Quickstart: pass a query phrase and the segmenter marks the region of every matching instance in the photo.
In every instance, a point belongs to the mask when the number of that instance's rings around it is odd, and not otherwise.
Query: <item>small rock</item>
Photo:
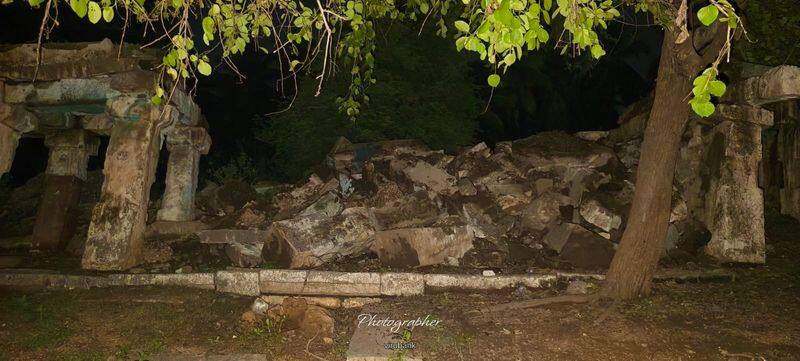
[[[579,295],[588,294],[590,290],[593,286],[593,284],[584,281],[578,280],[571,280],[565,292],[570,295]]]
[[[482,275],[486,277],[492,277],[496,275],[494,271],[492,270],[483,270]]]
[[[258,315],[266,315],[268,310],[269,310],[270,304],[259,297],[254,300],[254,302],[251,307],[251,311]]]
[[[328,344],[328,345],[333,344],[334,340],[332,338],[328,337],[323,337],[323,343]]]
[[[258,315],[254,312],[252,310],[248,310],[241,315],[241,320],[244,322],[249,323],[253,323],[257,321],[258,319]]]

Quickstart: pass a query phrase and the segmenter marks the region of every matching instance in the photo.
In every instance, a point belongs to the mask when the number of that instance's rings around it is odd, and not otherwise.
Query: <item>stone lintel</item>
[[[723,98],[723,101],[727,103],[745,103],[753,105],[761,105],[800,98],[800,67],[784,65],[775,67],[765,72],[760,76],[747,78],[733,84]]]
[[[762,108],[758,106],[746,105],[741,105],[719,104],[716,111],[711,118],[717,122],[721,121],[748,122],[758,125],[764,128],[771,127],[773,124],[773,112]]]
[[[106,135],[110,135],[112,129],[114,125],[114,118],[104,113],[102,114],[92,114],[83,116],[80,121],[83,129],[93,132],[97,134]]]

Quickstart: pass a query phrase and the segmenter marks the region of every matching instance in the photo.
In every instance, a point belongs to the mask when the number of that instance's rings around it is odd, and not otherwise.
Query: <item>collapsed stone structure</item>
[[[572,136],[560,132],[542,133],[522,140],[500,143],[492,150],[482,143],[453,156],[432,150],[415,141],[395,141],[354,145],[343,139],[333,148],[324,165],[304,185],[275,197],[274,209],[260,214],[252,224],[254,210],[244,209],[239,215],[238,228],[259,228],[258,234],[238,231],[207,231],[205,241],[223,243],[240,250],[233,259],[248,258],[250,263],[258,263],[258,249],[266,260],[285,267],[310,268],[370,250],[386,265],[414,267],[445,263],[458,263],[477,251],[496,260],[483,260],[483,266],[496,267],[517,253],[542,246],[556,251],[562,259],[580,268],[601,268],[607,266],[622,234],[635,183],[640,142],[650,109],[646,104],[623,116],[620,128],[607,132],[582,132]],[[782,212],[797,217],[798,199],[797,103],[784,103],[800,96],[800,69],[788,66],[773,68],[748,66],[729,70],[732,84],[710,119],[691,118],[687,128],[676,171],[672,211],[666,249],[703,247],[704,252],[721,262],[765,263],[765,254],[763,174],[781,173],[771,180],[779,189]],[[762,131],[773,127],[772,103],[782,103],[783,119],[773,137],[779,161],[770,172],[762,163]],[[478,251],[478,240],[487,240],[490,246]]]
[[[150,100],[158,81],[158,74],[150,70],[161,62],[159,54],[126,45],[120,48],[107,39],[97,43],[44,44],[40,56],[35,45],[0,46],[0,176],[10,169],[20,137],[43,137],[50,152],[46,173],[44,190],[33,232],[34,247],[45,251],[61,249],[74,231],[74,210],[86,173],[88,157],[98,155],[99,137],[110,137],[103,172],[105,177],[101,199],[94,209],[82,261],[83,268],[102,270],[126,270],[140,261],[150,191],[161,146],[165,140],[170,152],[166,192],[157,218],[170,221],[191,220],[194,216],[194,200],[199,156],[208,152],[210,142],[200,110],[184,91],[178,87],[166,104],[154,105]]]

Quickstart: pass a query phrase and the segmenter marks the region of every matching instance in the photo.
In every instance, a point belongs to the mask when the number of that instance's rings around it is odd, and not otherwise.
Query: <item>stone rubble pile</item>
[[[539,250],[547,251],[576,267],[591,269],[607,267],[622,233],[627,207],[632,195],[631,174],[611,148],[560,132],[548,132],[512,142],[500,142],[492,149],[481,143],[453,155],[431,150],[420,142],[409,140],[356,144],[341,139],[327,157],[324,165],[303,184],[287,192],[276,194],[269,209],[256,210],[252,202],[233,214],[232,229],[199,232],[202,243],[226,243],[226,252],[237,266],[252,267],[258,263],[258,257],[278,267],[311,268],[344,258],[372,252],[388,267],[409,268],[441,264],[457,265],[465,259],[480,258],[481,266],[502,268],[508,259]]]

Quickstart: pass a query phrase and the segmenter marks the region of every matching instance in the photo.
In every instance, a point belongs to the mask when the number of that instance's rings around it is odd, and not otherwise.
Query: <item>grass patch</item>
[[[30,351],[49,348],[60,345],[73,334],[65,319],[69,315],[72,304],[70,297],[61,297],[57,294],[49,294],[41,298],[33,298],[26,295],[16,296],[2,300],[0,304],[0,310],[13,322],[20,324],[21,328],[17,341],[21,348]]]

